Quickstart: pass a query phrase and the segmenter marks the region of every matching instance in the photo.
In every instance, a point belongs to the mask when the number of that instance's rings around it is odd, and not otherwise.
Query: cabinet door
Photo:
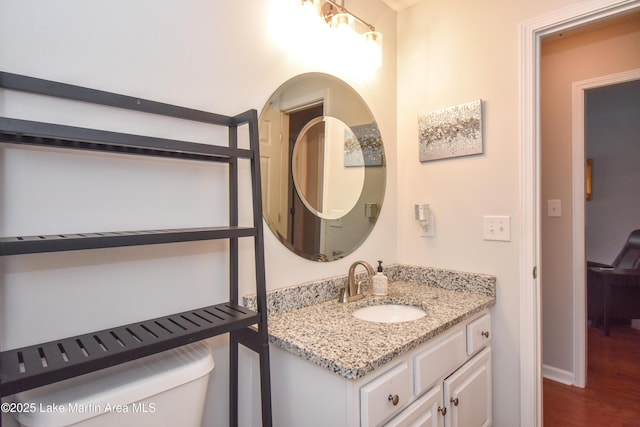
[[[437,385],[411,405],[388,423],[384,427],[442,427],[444,423],[444,417],[440,414],[439,409],[442,408],[442,387]]]
[[[446,422],[447,427],[481,427],[491,426],[492,422],[491,350],[487,347],[444,381],[444,404],[447,409]]]

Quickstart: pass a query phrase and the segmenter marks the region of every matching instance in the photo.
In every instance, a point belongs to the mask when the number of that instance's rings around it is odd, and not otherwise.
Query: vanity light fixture
[[[366,60],[375,68],[379,68],[382,64],[382,34],[375,29],[375,27],[352,13],[344,7],[344,0],[339,4],[332,0],[299,0],[299,5],[306,15],[314,11],[327,25],[336,30],[348,44],[347,38],[358,39],[358,46],[353,46],[353,49],[361,49],[366,56]]]

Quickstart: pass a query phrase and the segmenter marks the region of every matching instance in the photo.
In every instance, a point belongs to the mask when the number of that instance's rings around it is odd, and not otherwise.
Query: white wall
[[[494,426],[514,426],[520,424],[520,371],[519,289],[520,183],[520,24],[577,2],[570,0],[533,2],[521,0],[488,4],[467,0],[448,2],[427,0],[398,14],[398,164],[403,166],[398,169],[398,261],[497,275],[497,305],[491,310],[494,332],[492,341],[494,370]],[[422,163],[418,161],[417,115],[479,98],[483,100],[484,124],[484,151],[481,155]],[[511,215],[511,242],[484,241],[482,237],[482,215]],[[413,205],[418,202],[429,203],[435,217],[435,238],[423,238],[413,215]]]
[[[340,261],[327,264],[308,261],[291,254],[265,227],[267,283],[271,289],[346,272],[353,260],[397,262],[396,239],[396,13],[379,1],[353,0],[348,7],[384,34],[384,66],[372,75],[362,76],[354,66],[327,61],[327,56],[287,52],[273,35],[273,13],[284,0],[184,1],[85,1],[3,0],[0,4],[0,70],[77,84],[230,115],[252,108],[260,110],[272,92],[287,79],[302,72],[316,71],[332,73],[351,84],[368,103],[382,132],[389,171],[385,201],[376,227],[360,250]],[[7,349],[226,300],[226,245],[218,241],[150,247],[95,250],[80,254],[41,254],[2,259],[1,308],[2,348]],[[87,231],[219,224],[225,222],[225,172],[218,167],[182,162],[100,156],[84,153],[45,155],[38,150],[1,149],[0,160],[3,164],[1,234]],[[0,114],[123,130],[215,141],[203,127],[164,126],[157,120],[123,115],[102,109],[92,109],[0,92]],[[216,362],[205,425],[226,425],[226,338],[213,339]],[[243,257],[251,262],[241,273],[241,294],[252,292],[252,241],[241,245]],[[63,184],[72,187],[76,196],[70,197]],[[245,404],[256,405],[248,391]],[[250,214],[240,220],[250,224]],[[245,426],[253,422],[248,415]]]

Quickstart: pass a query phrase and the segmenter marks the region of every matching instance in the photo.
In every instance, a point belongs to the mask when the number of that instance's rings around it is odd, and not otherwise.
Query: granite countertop
[[[389,277],[389,295],[384,297],[374,296],[365,288],[365,298],[354,302],[338,303],[337,287],[345,283],[346,275],[268,292],[267,299],[270,343],[348,379],[358,379],[391,361],[396,357],[415,348],[455,325],[495,304],[495,277],[412,266],[394,265],[386,270]],[[414,321],[398,323],[380,323],[361,320],[352,316],[352,312],[363,307],[378,304],[397,304],[418,306],[427,312],[427,316]],[[255,309],[255,296],[247,296],[244,301],[247,306]]]

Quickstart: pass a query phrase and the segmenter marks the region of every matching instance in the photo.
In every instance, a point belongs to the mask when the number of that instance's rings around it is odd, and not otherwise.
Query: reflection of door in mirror
[[[324,192],[325,158],[325,130],[324,121],[320,118],[316,118],[308,123],[299,134],[292,152],[292,174],[294,185],[300,198],[305,202],[311,211],[318,213],[324,212]]]
[[[262,179],[262,193],[270,196],[263,198],[263,209],[265,216],[271,219],[270,226],[276,229],[280,236],[287,236],[289,219],[288,209],[289,197],[289,152],[288,139],[282,130],[288,128],[288,116],[280,113],[278,109],[268,109],[260,123],[260,155]]]
[[[321,219],[306,208],[295,188],[291,172],[288,174],[291,206],[288,239],[296,249],[305,253],[317,254],[321,245]],[[318,183],[318,170],[323,170],[324,166],[321,162],[323,158],[324,146],[320,146],[320,140],[325,140],[317,135],[305,145],[309,148],[302,150],[304,154],[304,165],[309,168],[304,175],[308,178],[304,186],[306,195],[308,190],[312,195],[316,194],[321,200],[322,194],[321,187],[318,193],[318,186],[322,184],[322,180]],[[323,103],[312,107],[295,111],[288,114],[289,120],[289,143],[290,153],[289,158],[293,160],[293,151],[295,142],[300,132],[311,119],[323,116]],[[291,165],[287,169],[291,171]]]

